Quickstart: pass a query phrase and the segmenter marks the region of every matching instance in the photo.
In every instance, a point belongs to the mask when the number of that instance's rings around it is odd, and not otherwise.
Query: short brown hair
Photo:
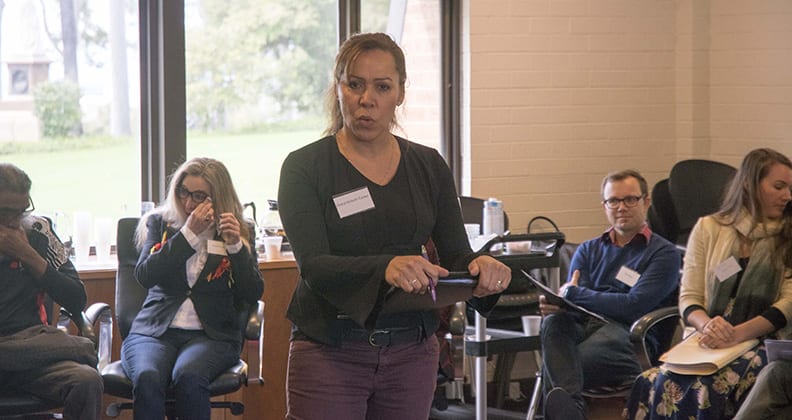
[[[636,179],[638,181],[642,195],[647,197],[648,193],[648,185],[646,179],[637,171],[632,169],[628,169],[609,173],[609,174],[604,177],[601,187],[601,195],[604,195],[604,189],[607,183],[611,183],[617,181],[621,181],[631,177]]]

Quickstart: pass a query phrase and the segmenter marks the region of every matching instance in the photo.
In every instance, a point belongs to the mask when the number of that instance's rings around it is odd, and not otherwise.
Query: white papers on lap
[[[695,332],[687,338],[662,355],[659,360],[663,362],[665,368],[675,373],[687,375],[709,375],[716,372],[758,345],[758,339],[748,340],[727,348],[713,349],[701,347],[699,343],[699,333]]]

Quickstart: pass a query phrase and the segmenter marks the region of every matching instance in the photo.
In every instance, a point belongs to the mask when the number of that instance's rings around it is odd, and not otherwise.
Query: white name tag
[[[215,240],[207,240],[207,252],[210,254],[227,256],[227,253],[224,242]]]
[[[714,269],[714,273],[717,279],[722,282],[736,274],[742,270],[738,262],[734,256],[732,256],[717,265]]]
[[[632,287],[636,284],[639,279],[641,274],[625,266],[622,266],[616,275],[616,279],[629,286]]]
[[[339,194],[333,197],[334,202],[340,218],[342,219],[349,216],[375,208],[375,206],[367,187],[362,187],[351,191]]]

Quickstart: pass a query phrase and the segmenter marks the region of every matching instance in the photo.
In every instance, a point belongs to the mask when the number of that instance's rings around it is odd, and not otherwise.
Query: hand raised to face
[[[208,198],[196,206],[187,219],[187,225],[190,229],[190,230],[196,234],[201,234],[207,229],[215,226],[215,222],[214,217],[215,217],[211,199]]]

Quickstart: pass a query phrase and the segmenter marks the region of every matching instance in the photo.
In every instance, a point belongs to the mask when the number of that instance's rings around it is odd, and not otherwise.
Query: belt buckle
[[[368,341],[371,346],[376,347],[380,347],[389,345],[390,341],[390,336],[391,332],[387,330],[374,330],[369,336]],[[387,339],[387,343],[382,343],[384,344],[377,343],[377,335],[382,335]]]

